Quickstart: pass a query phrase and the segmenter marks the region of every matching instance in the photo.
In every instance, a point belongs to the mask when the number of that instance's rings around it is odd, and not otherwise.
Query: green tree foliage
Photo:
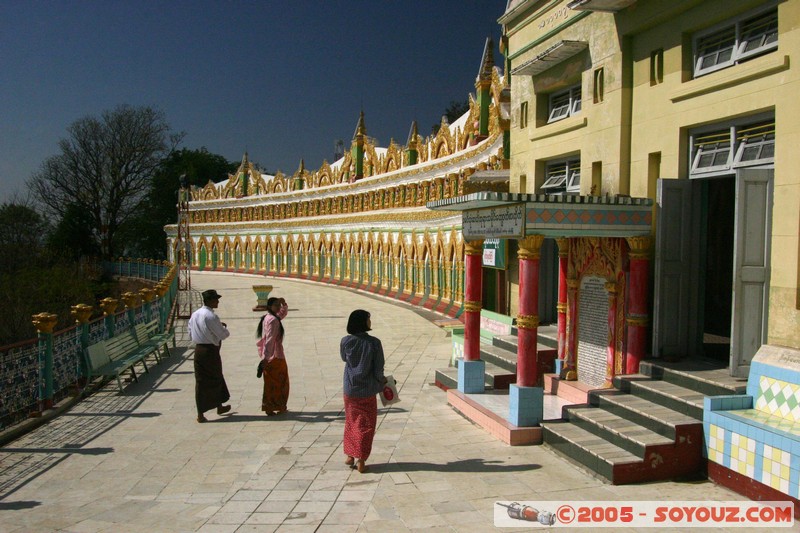
[[[66,259],[77,261],[82,258],[99,256],[100,250],[93,233],[93,221],[91,215],[84,207],[75,204],[68,206],[64,214],[48,238],[48,248],[57,255]]]
[[[20,270],[13,276],[3,273],[0,277],[0,286],[5,298],[5,305],[0,308],[0,346],[36,337],[36,330],[32,323],[32,315],[43,312],[54,313],[58,318],[56,331],[74,324],[74,319],[70,313],[72,306],[78,303],[96,305],[95,282],[84,277],[76,263],[57,263],[33,266]]]
[[[46,246],[50,229],[43,217],[32,208],[24,204],[6,203],[0,205],[0,290],[5,304],[0,307],[0,346],[36,337],[36,331],[31,321],[32,315],[42,312],[56,313],[59,319],[58,328],[63,328],[74,322],[70,314],[70,307],[78,303],[93,304],[95,299],[92,288],[93,282],[80,272],[81,268],[77,263],[64,262]]]
[[[203,187],[210,181],[219,182],[237,169],[239,163],[227,161],[223,156],[211,153],[203,147],[195,150],[183,149],[173,152],[166,157],[152,179],[146,201],[147,208],[141,211],[125,229],[124,236],[129,256],[156,259],[166,259],[166,236],[163,226],[177,223],[177,213],[178,191],[180,187],[180,177],[184,174],[189,185]]]
[[[36,263],[40,260],[39,255],[43,252],[43,247],[48,230],[48,225],[42,216],[30,206],[17,203],[3,203],[0,207],[0,270],[4,273],[11,273]]]
[[[147,194],[154,175],[159,169],[162,161],[181,141],[183,134],[172,133],[163,113],[155,108],[121,105],[112,110],[103,112],[100,117],[87,116],[72,123],[68,128],[69,136],[59,142],[60,153],[45,160],[40,170],[31,177],[28,184],[34,196],[55,220],[66,216],[68,210],[75,209],[91,218],[92,239],[104,258],[112,258],[124,253],[125,241],[116,239],[118,232],[146,207]]]

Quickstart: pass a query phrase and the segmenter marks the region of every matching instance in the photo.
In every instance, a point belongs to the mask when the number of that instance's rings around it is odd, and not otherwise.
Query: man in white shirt
[[[222,371],[222,363],[220,353],[221,341],[231,336],[225,324],[221,321],[214,311],[218,307],[221,296],[215,290],[211,289],[202,292],[203,306],[192,313],[188,323],[190,339],[195,343],[194,364],[195,382],[196,380],[195,395],[197,410],[197,421],[201,423],[208,422],[203,413],[216,407],[217,413],[221,415],[230,411],[232,406],[223,404],[231,398]]]

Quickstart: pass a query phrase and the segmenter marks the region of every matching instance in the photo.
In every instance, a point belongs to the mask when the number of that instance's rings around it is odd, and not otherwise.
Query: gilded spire
[[[416,120],[412,122],[411,128],[407,142],[407,146],[410,148],[416,148],[416,144],[418,135],[418,129]]]
[[[358,122],[356,132],[355,139],[359,138],[359,135],[362,139],[366,135],[366,131],[364,119],[364,114],[363,109],[360,113],[359,121]]]
[[[486,82],[491,83],[492,75],[492,70],[494,66],[493,49],[493,41],[491,37],[487,37],[478,75],[476,79],[476,83]]]

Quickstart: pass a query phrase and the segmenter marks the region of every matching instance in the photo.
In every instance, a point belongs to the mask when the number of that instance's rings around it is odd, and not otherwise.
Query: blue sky
[[[490,34],[495,40],[495,63],[503,63],[497,47],[501,29],[496,21],[504,11],[506,0],[330,1],[313,0],[259,1],[76,1],[0,0],[0,203],[25,192],[24,183],[46,157],[55,154],[69,124],[82,117],[99,114],[120,104],[157,106],[174,130],[187,132],[182,146],[191,149],[204,147],[231,160],[239,160],[246,149],[251,159],[271,171],[295,172],[302,157],[308,169],[317,169],[325,158],[332,163],[335,140],[342,139],[348,149],[362,106],[368,133],[386,147],[391,138],[405,144],[412,119],[418,121],[421,134],[428,134],[452,100],[464,100],[473,91],[485,40]]]

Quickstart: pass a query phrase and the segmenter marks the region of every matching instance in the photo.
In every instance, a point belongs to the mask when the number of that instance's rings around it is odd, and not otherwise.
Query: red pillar
[[[579,285],[579,280],[575,279],[567,279],[568,294],[567,317],[567,340],[565,370],[564,376],[566,380],[571,381],[577,380],[577,314],[578,304],[577,300]]]
[[[615,282],[606,282],[605,287],[608,293],[608,339],[607,350],[606,373],[605,380],[607,386],[611,386],[615,370],[615,353],[617,326],[617,322],[616,318],[617,312],[617,287]]]
[[[538,327],[539,323],[538,308],[540,250],[544,237],[540,235],[531,235],[519,240],[518,256],[519,260],[519,313],[517,318],[518,338],[517,371],[517,379],[516,384],[521,387],[534,387],[539,385],[539,375],[537,361]]]
[[[567,283],[569,244],[569,238],[560,238],[556,240],[558,246],[559,264],[558,292],[557,313],[557,334],[558,350],[557,355],[559,360],[563,361],[566,359],[567,333]]]
[[[639,364],[646,354],[647,334],[649,319],[648,294],[649,288],[649,259],[650,237],[646,236],[630,237],[626,239],[630,248],[629,255],[630,272],[629,277],[627,324],[627,343],[625,373],[630,374],[639,372]]]
[[[480,360],[480,313],[482,305],[482,262],[483,240],[465,241],[465,282],[464,305],[464,361]]]

